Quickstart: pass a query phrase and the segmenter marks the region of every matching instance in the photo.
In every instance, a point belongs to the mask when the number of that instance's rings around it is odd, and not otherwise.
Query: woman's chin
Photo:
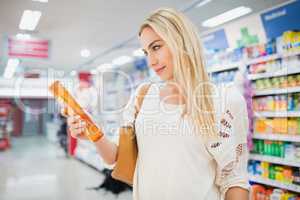
[[[156,73],[157,76],[163,81],[169,81],[173,80],[173,75],[170,75],[166,73],[162,72],[160,73]]]

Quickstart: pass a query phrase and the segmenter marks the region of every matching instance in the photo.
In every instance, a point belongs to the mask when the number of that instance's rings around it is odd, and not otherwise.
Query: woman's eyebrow
[[[158,39],[153,41],[148,45],[148,49],[152,47],[153,46],[155,42],[161,41],[162,40]]]
[[[148,45],[147,49],[148,48],[149,49],[157,42],[161,41],[161,39],[158,39],[153,41]],[[144,53],[148,52],[144,49],[141,50],[145,52]]]

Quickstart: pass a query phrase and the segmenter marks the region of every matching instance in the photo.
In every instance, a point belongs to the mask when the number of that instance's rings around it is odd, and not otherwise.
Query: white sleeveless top
[[[248,127],[248,120],[245,101],[237,89],[233,87],[229,87],[222,91],[219,88],[217,95],[221,98],[216,98],[215,102],[215,106],[218,125],[219,137],[211,141],[204,142],[198,134],[193,129],[193,123],[186,117],[180,117],[184,106],[164,103],[160,99],[159,92],[159,88],[162,84],[152,84],[144,98],[143,104],[135,122],[136,131],[139,153],[134,177],[133,190],[133,200],[219,200],[224,199],[225,194],[228,189],[233,186],[237,186],[248,189],[249,185],[247,177],[247,153],[246,138]],[[134,101],[132,99],[123,115],[123,125],[134,122]]]

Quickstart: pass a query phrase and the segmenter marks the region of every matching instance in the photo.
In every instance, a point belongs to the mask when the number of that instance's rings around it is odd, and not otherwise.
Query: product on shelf
[[[282,158],[289,161],[300,161],[300,156],[299,154],[300,148],[299,144],[288,142],[276,141],[262,140],[254,139],[253,142],[253,148],[251,151],[251,153],[255,154],[271,156]]]
[[[290,88],[300,86],[300,74],[296,74],[298,75],[293,75],[278,77],[269,78],[259,79],[255,81],[254,80],[252,86],[255,90],[274,89]]]
[[[251,153],[263,155],[273,156],[278,157],[285,158],[285,154],[286,146],[284,146],[288,144],[289,143],[278,141],[260,140],[254,140],[253,143],[253,148],[251,152]],[[294,153],[292,152],[287,152],[290,153]],[[296,154],[292,155],[295,156],[296,156]],[[288,146],[287,148],[289,148]]]
[[[300,93],[296,93],[292,94],[284,95],[268,96],[260,97],[253,99],[253,110],[256,111],[299,111],[300,109]]]
[[[296,51],[300,50],[300,31],[288,31],[284,32],[282,37],[283,43],[283,50],[288,52],[292,51]]]
[[[230,65],[230,64],[242,61],[243,60],[249,60],[266,56],[279,54],[283,53],[296,52],[300,52],[300,32],[292,31],[286,31],[282,36],[275,39],[271,39],[265,44],[259,44],[232,50],[214,50],[206,53],[205,55],[207,63],[208,68],[218,66]],[[295,68],[300,66],[300,57],[295,55],[296,56],[284,57],[275,57],[268,61],[263,61],[259,63],[251,64],[248,69],[250,74],[254,74],[268,72],[272,73],[280,70],[285,69]]]
[[[292,68],[298,68],[300,65],[300,57],[295,55],[295,56],[286,57],[282,58],[278,58],[274,60],[271,60],[257,63],[249,65],[248,72],[251,74],[266,73],[270,73],[275,72],[286,69],[287,70]]]
[[[207,63],[206,63],[208,67],[209,68],[213,66],[220,66],[229,65],[233,63],[239,62],[243,57],[243,48],[238,48],[231,51],[227,50],[221,50],[216,52],[214,51],[210,52],[206,52],[205,56]]]
[[[262,177],[263,178],[277,181],[286,184],[291,184],[300,185],[299,182],[299,168],[295,167],[284,166],[282,165],[272,164],[267,162],[250,160],[248,166],[248,171],[251,175],[258,176]]]
[[[266,44],[261,44],[255,45],[248,47],[246,47],[244,51],[246,56],[248,59],[252,59],[265,56],[267,55],[271,55],[276,53],[277,52],[276,47],[276,40],[272,39],[273,40],[269,40]]]
[[[222,83],[228,83],[234,81],[234,78],[236,74],[236,70],[229,70],[231,71],[226,71],[214,73],[212,73],[212,81],[217,84]]]
[[[255,184],[251,186],[251,200],[300,200],[300,195],[298,194],[287,191],[285,191],[281,189],[277,189],[270,187],[263,186],[261,185]]]
[[[270,135],[271,133],[278,134],[299,135],[300,135],[300,118],[290,117],[292,118],[281,117],[275,118],[258,118],[254,120],[254,130],[256,133],[263,134],[269,133]]]

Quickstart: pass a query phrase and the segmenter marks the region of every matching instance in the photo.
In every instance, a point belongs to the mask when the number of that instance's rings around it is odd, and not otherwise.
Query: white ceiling
[[[14,35],[21,32],[18,27],[22,14],[25,9],[38,10],[42,11],[42,16],[36,30],[32,35],[38,37],[50,39],[51,43],[50,58],[42,60],[23,60],[23,66],[30,68],[47,68],[51,67],[69,72],[74,69],[85,68],[91,68],[105,62],[110,62],[112,59],[122,55],[129,55],[133,50],[138,48],[138,43],[137,38],[131,41],[121,48],[113,48],[130,38],[135,37],[140,23],[150,12],[160,7],[173,7],[179,9],[184,9],[202,0],[183,0],[129,0],[125,1],[117,0],[51,0],[47,3],[32,2],[31,0],[0,0],[0,65],[0,73],[2,73],[6,62],[5,52],[3,50],[3,46],[4,36]],[[258,12],[288,1],[289,0],[213,0],[212,2],[200,8],[195,8],[189,9],[186,13],[194,22],[199,28],[200,32],[207,31],[200,26],[201,22],[220,13],[238,6],[243,5],[251,7],[254,12]],[[88,48],[91,52],[90,58],[82,58],[79,51],[83,48]],[[87,65],[85,63],[93,58],[93,62]]]

